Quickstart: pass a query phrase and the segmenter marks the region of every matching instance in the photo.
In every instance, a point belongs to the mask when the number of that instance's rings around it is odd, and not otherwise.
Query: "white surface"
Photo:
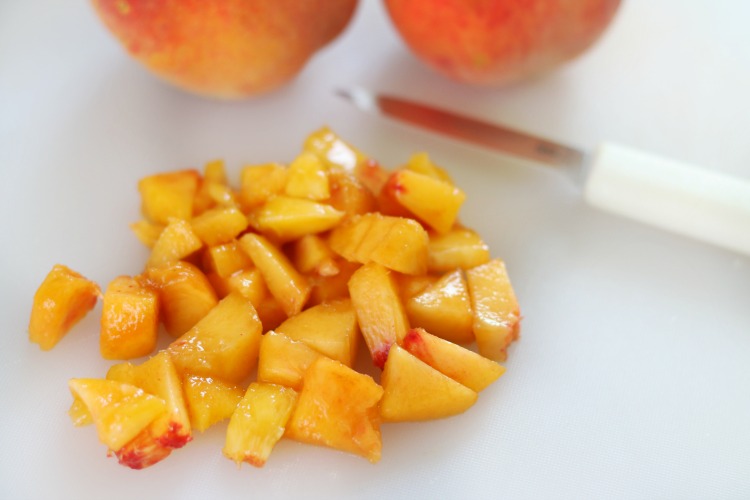
[[[750,180],[676,161],[612,143],[605,142],[598,147],[593,157],[584,188],[586,200],[592,205],[630,218],[750,256]]]
[[[604,39],[584,57],[545,78],[503,90],[472,89],[441,79],[413,60],[388,25],[379,2],[366,0],[347,33],[315,58],[295,82],[276,93],[242,103],[214,102],[186,95],[162,85],[128,58],[94,18],[87,2],[13,1],[0,3],[0,210],[5,224],[1,249],[0,424],[0,498],[403,498],[581,498],[750,499],[750,261],[744,257],[587,208],[578,192],[557,175],[364,114],[333,95],[333,88],[356,85],[429,101],[587,148],[607,139],[678,160],[748,178],[750,166],[750,40],[746,28],[750,3],[731,0],[630,0]],[[461,219],[484,234],[495,255],[506,259],[525,315],[522,340],[511,349],[507,374],[465,415],[435,423],[385,426],[383,460],[377,465],[333,451],[283,442],[264,469],[237,468],[220,454],[224,428],[215,428],[149,471],[129,471],[106,457],[91,428],[74,429],[67,417],[69,377],[103,375],[108,364],[98,358],[96,312],[49,353],[27,342],[26,328],[33,292],[54,263],[62,262],[103,284],[118,274],[138,272],[147,254],[126,228],[138,215],[136,179],[155,171],[197,166],[214,157],[225,157],[234,179],[242,163],[292,159],[306,134],[325,123],[390,167],[402,162],[414,151],[427,150],[469,194]]]

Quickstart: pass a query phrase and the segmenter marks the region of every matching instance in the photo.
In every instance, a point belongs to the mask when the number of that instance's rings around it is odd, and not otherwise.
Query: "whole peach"
[[[500,85],[548,70],[579,55],[595,42],[607,27],[619,6],[621,0],[385,0],[387,10],[397,30],[416,56],[440,73],[462,82],[483,85]]]
[[[302,69],[313,54],[339,35],[349,23],[357,6],[356,0],[91,0],[103,22],[131,55],[160,77],[186,90],[213,97],[240,98],[272,90],[290,80]]]

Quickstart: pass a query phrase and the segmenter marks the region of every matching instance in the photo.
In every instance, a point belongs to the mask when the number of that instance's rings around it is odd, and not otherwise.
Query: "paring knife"
[[[347,99],[362,110],[379,113],[385,116],[461,140],[574,173],[582,182],[585,200],[592,206],[648,224],[750,256],[750,179],[734,177],[611,143],[602,143],[590,156],[580,150],[496,124],[489,123],[423,104],[388,95],[377,95],[360,88],[335,91],[338,95]]]

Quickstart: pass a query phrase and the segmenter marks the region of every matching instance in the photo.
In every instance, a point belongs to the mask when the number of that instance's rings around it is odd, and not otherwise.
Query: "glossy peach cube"
[[[428,252],[428,271],[435,273],[445,273],[458,268],[467,269],[486,263],[490,260],[490,254],[488,246],[477,232],[467,228],[457,226],[444,234],[431,233],[429,237]]]
[[[237,236],[248,227],[247,217],[237,208],[231,207],[219,207],[207,210],[201,214],[193,218],[191,222],[193,230],[198,237],[208,246],[213,246],[231,242]]]
[[[409,298],[405,303],[405,309],[411,325],[425,328],[429,332],[455,343],[461,343],[466,344],[474,341],[473,324],[474,317],[466,281],[461,270],[456,270],[445,274],[418,293]]]
[[[303,152],[292,161],[288,167],[288,174],[284,192],[287,196],[315,200],[325,200],[330,197],[330,193],[328,177],[328,170],[319,157],[310,152]]]
[[[40,348],[44,350],[52,349],[68,331],[86,315],[94,307],[101,292],[97,284],[65,266],[57,264],[53,267],[37,290],[34,296],[28,329],[30,341],[39,344]]]
[[[104,359],[130,359],[146,356],[156,348],[159,325],[159,306],[158,293],[142,279],[121,275],[110,282],[104,294],[101,319],[100,338],[100,353]]]
[[[214,378],[195,375],[187,375],[183,380],[183,385],[186,403],[189,411],[191,426],[196,430],[202,432],[214,425],[224,420],[229,419],[244,395],[244,390],[241,386],[224,382]]]
[[[194,200],[200,181],[201,177],[199,172],[191,169],[150,175],[141,179],[137,185],[141,196],[143,214],[149,220],[158,224],[167,224],[172,217],[184,220],[188,220],[192,217]]]
[[[193,229],[192,225],[187,220],[172,218],[159,235],[152,248],[146,267],[156,267],[168,265],[186,258],[202,248],[203,243]]]
[[[287,168],[281,164],[273,163],[268,164],[247,166],[241,170],[240,179],[240,203],[244,212],[246,212],[266,202],[270,198],[283,192],[286,185],[288,173]]]

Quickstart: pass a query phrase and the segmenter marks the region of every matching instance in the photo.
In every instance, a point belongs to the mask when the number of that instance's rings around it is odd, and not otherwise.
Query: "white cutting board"
[[[186,95],[162,85],[127,57],[94,17],[87,2],[15,1],[0,3],[0,212],[4,221],[0,249],[0,379],[3,385],[0,412],[0,498],[486,498],[750,498],[750,259],[588,209],[573,186],[551,173],[364,114],[332,96],[335,87],[357,85],[432,102],[585,147],[606,139],[746,178],[750,175],[750,41],[746,29],[750,4],[736,1],[627,1],[605,39],[583,58],[545,78],[503,90],[474,89],[445,81],[414,61],[389,26],[379,2],[365,0],[348,32],[313,60],[295,82],[274,94],[240,103],[215,102]],[[126,227],[139,216],[136,180],[149,173],[192,166],[223,156],[234,180],[242,163],[291,160],[306,134],[325,123],[388,166],[396,166],[415,151],[427,150],[469,194],[461,219],[484,235],[495,255],[506,259],[524,314],[522,340],[511,349],[505,377],[481,394],[478,404],[462,416],[430,423],[385,426],[383,460],[376,466],[354,456],[289,442],[280,443],[265,468],[237,467],[221,455],[224,426],[214,428],[148,471],[130,471],[107,457],[92,428],[74,428],[67,418],[69,377],[103,376],[109,363],[98,359],[98,308],[50,353],[27,342],[26,329],[32,294],[54,263],[62,262],[104,285],[116,275],[138,273],[147,254]]]

